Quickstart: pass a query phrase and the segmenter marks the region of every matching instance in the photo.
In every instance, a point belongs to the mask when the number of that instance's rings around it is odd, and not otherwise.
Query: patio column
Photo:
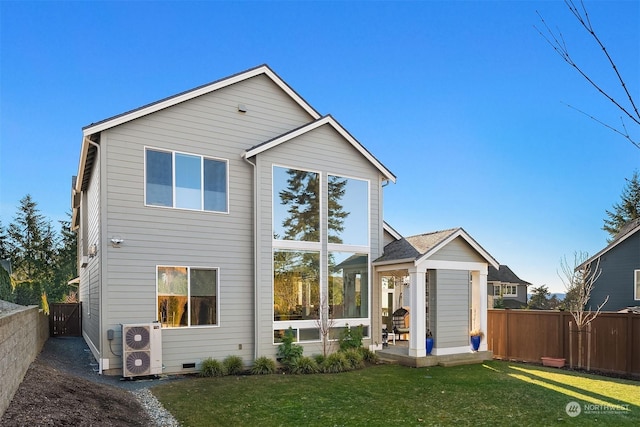
[[[487,277],[487,269],[479,272],[480,310],[480,327],[485,334],[485,338],[481,342],[479,350],[482,351],[487,351],[487,342],[488,338],[487,334],[488,328],[487,316],[488,304]]]
[[[410,284],[410,316],[409,350],[408,355],[412,357],[426,357],[426,349],[425,336],[426,332],[425,299],[426,294],[425,285],[425,280],[426,268],[409,268]]]
[[[484,332],[485,337],[481,342],[479,350],[482,351],[487,351],[487,306],[488,302],[487,285],[487,272],[475,270],[471,272],[471,289],[472,303],[471,301],[472,311],[471,328],[474,329],[478,328]]]

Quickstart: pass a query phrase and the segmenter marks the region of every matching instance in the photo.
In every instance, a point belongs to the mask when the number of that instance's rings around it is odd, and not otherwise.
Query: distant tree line
[[[36,203],[28,193],[20,201],[13,221],[5,228],[0,221],[0,260],[9,261],[11,274],[4,268],[0,268],[0,299],[22,305],[42,305],[48,302],[61,302],[74,290],[67,283],[77,275],[77,234],[71,230],[70,221],[59,221],[59,232],[55,229],[50,220],[40,213]]]

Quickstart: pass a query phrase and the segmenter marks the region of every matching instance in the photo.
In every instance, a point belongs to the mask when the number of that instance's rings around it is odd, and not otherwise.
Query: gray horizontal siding
[[[463,238],[457,237],[442,248],[429,259],[435,260],[458,261],[461,262],[486,262]]]
[[[594,310],[600,304],[609,296],[609,300],[602,309],[606,311],[617,311],[630,306],[636,306],[640,305],[640,300],[634,300],[634,270],[640,269],[640,232],[636,232],[635,234],[611,249],[601,257],[599,266],[602,272],[600,276],[595,283],[588,306],[590,305]],[[595,268],[595,262],[592,267]]]
[[[163,360],[168,372],[182,372],[182,363],[188,363],[210,357],[221,359],[231,354],[237,354],[247,360],[253,355],[254,320],[253,199],[253,168],[241,158],[244,150],[309,122],[312,118],[266,77],[259,76],[102,132],[103,155],[107,155],[106,215],[106,239],[116,235],[125,240],[118,249],[106,244],[108,277],[107,292],[108,305],[103,329],[115,329],[122,323],[150,322],[156,319],[156,265],[215,267],[220,271],[219,304],[219,327],[163,329]],[[144,151],[146,147],[180,151],[228,160],[229,186],[229,214],[144,206]],[[119,357],[111,357],[112,368],[119,368],[121,363]],[[236,106],[241,103],[247,106],[247,113],[239,113]]]
[[[469,299],[469,272],[456,270],[437,270],[436,275],[436,293],[437,297],[436,324],[436,337],[437,347],[455,347],[469,345],[469,310],[470,306]]]

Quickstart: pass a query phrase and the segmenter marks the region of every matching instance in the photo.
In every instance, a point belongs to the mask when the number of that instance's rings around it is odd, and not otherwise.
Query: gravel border
[[[104,384],[127,390],[133,394],[158,427],[177,427],[181,425],[163,406],[152,393],[149,388],[162,382],[180,380],[181,377],[162,376],[156,379],[145,378],[128,380],[118,376],[98,375],[98,365],[87,345],[82,337],[51,337],[46,342],[38,358],[56,369],[100,384]]]

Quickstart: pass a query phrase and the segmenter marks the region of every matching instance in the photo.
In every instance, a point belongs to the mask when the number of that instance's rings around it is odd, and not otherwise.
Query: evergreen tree
[[[631,221],[640,217],[640,177],[638,171],[635,170],[631,179],[626,179],[627,182],[622,192],[620,202],[614,204],[612,211],[606,210],[607,218],[604,219],[604,225],[602,229],[610,234],[609,242],[611,242],[620,231],[624,225]]]
[[[60,301],[68,291],[68,282],[77,276],[77,234],[71,230],[70,221],[59,221],[61,226],[61,238],[60,245],[56,254],[56,266],[54,272],[54,280],[51,287],[47,289],[48,299],[53,302]]]
[[[7,232],[3,225],[1,221],[0,222],[0,260],[3,260],[10,259],[9,241],[8,238]]]
[[[20,202],[17,214],[13,222],[8,227],[8,244],[16,290],[16,302],[20,304],[39,305],[42,289],[53,282],[56,256],[57,237],[53,230],[50,222],[39,212],[36,202],[32,200],[31,195],[26,195]]]
[[[549,309],[549,301],[550,293],[546,285],[542,285],[532,289],[532,295],[528,303],[528,308],[533,309],[537,309],[542,310]]]

